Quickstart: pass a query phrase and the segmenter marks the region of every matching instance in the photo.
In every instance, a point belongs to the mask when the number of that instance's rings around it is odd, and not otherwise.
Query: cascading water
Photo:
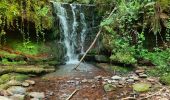
[[[70,17],[70,12],[61,4],[57,2],[53,2],[53,5],[58,18],[59,18],[61,32],[63,33],[64,37],[63,42],[66,48],[67,53],[66,51],[67,62],[65,63],[70,64],[74,64],[79,62],[78,59],[79,52],[80,53],[84,53],[84,48],[87,28],[87,24],[85,18],[85,14],[79,9],[81,9],[81,5],[73,4],[67,4],[70,6],[72,15]],[[68,15],[69,13],[69,17]],[[78,19],[80,20],[77,20]]]
[[[81,22],[83,26],[83,28],[81,32],[81,54],[84,54],[84,48],[85,40],[87,33],[86,35],[87,27],[87,23],[86,22],[84,13],[80,13]]]

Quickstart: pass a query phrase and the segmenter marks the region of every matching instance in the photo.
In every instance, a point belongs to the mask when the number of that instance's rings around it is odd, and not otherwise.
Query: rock
[[[147,78],[147,75],[142,73],[138,75],[140,76],[138,77],[143,78]]]
[[[14,80],[10,80],[7,84],[10,86],[20,86],[21,84],[21,82]]]
[[[109,58],[104,55],[95,55],[95,59],[97,62],[106,63],[104,62],[109,62]]]
[[[14,95],[15,94],[21,94],[21,95],[26,93],[26,89],[20,86],[13,86],[9,88],[8,87],[7,91],[12,94]]]
[[[144,92],[149,91],[149,90],[151,86],[151,84],[149,83],[137,83],[132,86],[134,88],[132,89],[138,92]]]
[[[107,93],[108,92],[112,91],[116,89],[116,86],[114,86],[111,84],[106,84],[104,85],[104,89]]]
[[[147,81],[151,82],[155,82],[156,80],[152,78],[147,78]]]
[[[89,81],[86,79],[84,79],[83,78],[82,83],[85,83]]]
[[[112,76],[111,79],[116,80],[121,80],[121,77],[116,75],[114,76]]]
[[[92,79],[88,79],[88,82],[91,83],[95,80]]]
[[[118,81],[119,85],[124,85],[125,83],[125,81],[119,81],[119,83]]]
[[[134,79],[128,79],[127,82],[130,83],[134,83],[135,82]]]
[[[1,96],[11,96],[11,94],[6,90],[1,90],[0,93]]]
[[[30,84],[30,85],[34,85],[35,83],[35,81],[33,80],[26,80],[24,81]]]
[[[119,85],[116,87],[123,88],[123,85]]]
[[[16,94],[12,96],[11,95],[10,99],[15,100],[24,100],[25,96],[25,95]]]
[[[27,87],[29,86],[29,83],[25,82],[24,83],[23,81],[22,86]]]
[[[94,79],[98,80],[102,79],[102,76],[99,75],[99,76],[94,77]]]
[[[167,98],[161,98],[158,100],[170,100]]]
[[[146,71],[142,69],[138,70],[135,71],[136,74],[143,73]]]
[[[34,98],[41,99],[45,98],[45,96],[44,92],[30,92],[28,95]]]
[[[32,98],[29,100],[41,100],[37,98],[36,98]]]
[[[134,81],[139,81],[139,77],[138,76],[134,76],[134,75],[129,78],[134,79]]]
[[[4,96],[0,96],[0,100],[13,100],[11,99],[10,99]]]
[[[97,86],[94,84],[93,83],[92,88],[95,88]]]
[[[106,82],[111,83],[112,83],[112,80],[109,80]]]

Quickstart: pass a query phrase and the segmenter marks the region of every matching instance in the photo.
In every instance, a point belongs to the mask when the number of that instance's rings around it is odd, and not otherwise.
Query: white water
[[[66,56],[68,58],[66,64],[74,64],[79,62],[78,59],[78,55],[77,50],[79,47],[80,44],[81,51],[79,52],[84,53],[84,47],[86,35],[87,26],[84,13],[82,12],[77,13],[76,11],[80,9],[78,8],[81,8],[81,5],[70,4],[71,9],[72,13],[72,17],[66,15],[68,15],[67,9],[66,9],[62,6],[63,5],[57,2],[53,2],[54,7],[56,11],[55,12],[59,18],[60,22],[61,31],[62,31],[64,35],[64,39],[63,42],[65,46],[67,51]],[[77,21],[77,14],[81,15],[80,16],[80,23],[82,28],[81,29],[79,34],[77,31],[79,26],[79,25]],[[78,36],[80,34],[80,40],[77,39],[79,39]],[[68,18],[72,18],[71,20]],[[70,26],[71,24],[71,28]]]
[[[84,13],[80,13],[81,22],[83,26],[83,28],[81,32],[81,54],[84,54],[84,50],[85,40],[86,36],[87,26]]]

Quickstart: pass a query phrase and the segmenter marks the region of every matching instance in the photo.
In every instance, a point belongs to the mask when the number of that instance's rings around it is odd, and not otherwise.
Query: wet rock
[[[95,88],[97,86],[94,84],[90,87]]]
[[[132,86],[134,88],[132,89],[138,92],[144,92],[149,91],[149,90],[151,86],[151,84],[149,83],[137,83]]]
[[[111,83],[112,83],[112,80],[109,80],[106,82]]]
[[[86,79],[84,79],[83,78],[82,83],[85,83],[89,81]]]
[[[24,81],[30,84],[30,85],[34,85],[35,83],[35,81],[33,80],[26,80]]]
[[[146,71],[142,69],[138,70],[135,71],[136,74],[143,73]]]
[[[125,83],[125,81],[119,81],[119,85],[124,85]]]
[[[119,76],[115,75],[116,76],[112,76],[111,79],[115,80],[119,80],[123,79]]]
[[[8,87],[7,91],[12,94],[14,95],[15,94],[21,94],[21,95],[26,93],[26,89],[20,86],[13,86],[9,88]]]
[[[134,79],[128,79],[127,82],[130,83],[134,83],[135,82]]]
[[[98,80],[102,79],[102,76],[99,75],[99,76],[94,77],[94,79]]]
[[[130,79],[134,79],[134,81],[139,81],[139,77],[137,76],[131,76]]]
[[[29,83],[25,82],[24,83],[23,81],[22,86],[27,87],[29,86]]]
[[[117,85],[117,87],[122,88],[123,88],[123,85]]]
[[[147,78],[147,81],[151,82],[155,82],[156,80],[152,78]]]
[[[4,96],[0,96],[0,100],[13,100],[11,99],[10,99]]]
[[[107,58],[105,55],[95,55],[95,59],[97,62],[106,63],[104,62],[109,62],[108,56]]]
[[[111,84],[106,84],[104,85],[104,89],[107,93],[108,92],[112,91],[116,89],[116,86],[115,86]]]
[[[6,90],[1,90],[0,93],[1,96],[11,96],[11,94]]]
[[[28,95],[34,98],[41,99],[45,98],[45,96],[44,92],[30,92]]]
[[[12,96],[11,95],[10,99],[15,100],[24,100],[25,96],[25,95],[16,94]]]
[[[94,80],[92,79],[88,79],[89,84],[90,83],[94,82]]]
[[[147,75],[142,73],[138,75],[140,76],[138,77],[143,78],[147,78]]]
[[[20,86],[21,84],[22,83],[16,80],[10,80],[7,84],[10,86]]]

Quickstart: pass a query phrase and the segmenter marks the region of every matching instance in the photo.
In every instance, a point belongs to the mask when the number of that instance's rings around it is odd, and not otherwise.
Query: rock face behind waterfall
[[[60,36],[60,41],[64,46],[66,50],[65,57],[67,63],[73,63],[78,61],[78,56],[79,54],[83,54],[85,51],[89,46],[93,40],[93,37],[94,39],[96,33],[95,30],[95,17],[94,15],[95,7],[94,5],[90,5],[72,4],[61,4],[57,2],[53,2],[53,6],[55,19],[55,24],[56,30],[59,30]]]

